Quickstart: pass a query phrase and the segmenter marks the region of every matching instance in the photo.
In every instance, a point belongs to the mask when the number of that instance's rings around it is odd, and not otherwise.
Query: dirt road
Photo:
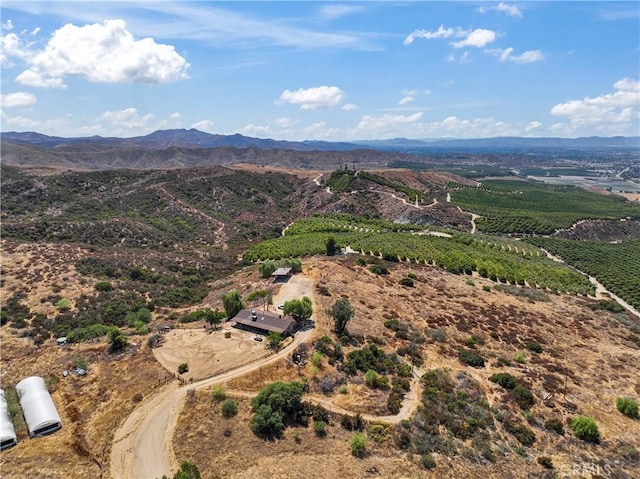
[[[187,386],[181,386],[176,382],[171,383],[155,396],[145,400],[127,419],[115,433],[111,456],[111,476],[115,479],[154,479],[169,475],[179,468],[173,450],[173,438],[178,416],[184,404],[188,388],[202,389],[252,371],[276,361],[291,354],[298,345],[310,339],[314,331],[310,328],[296,334],[292,341],[276,354],[230,370],[207,379],[192,383]],[[292,277],[288,283],[284,284],[275,300],[282,301],[295,297],[308,296],[313,299],[313,280],[302,275],[297,275]]]
[[[297,333],[293,339],[278,353],[229,370],[218,375],[182,386],[177,382],[172,382],[156,395],[144,401],[127,419],[115,433],[111,456],[111,476],[115,479],[156,479],[166,475],[170,476],[179,467],[173,449],[173,438],[179,414],[184,405],[188,389],[203,389],[258,369],[290,355],[298,345],[311,339],[314,332],[312,327]],[[397,423],[409,417],[415,410],[420,402],[421,386],[419,379],[422,373],[417,369],[412,381],[411,389],[407,394],[398,415],[386,416],[361,415],[367,420],[380,420],[391,423]],[[313,297],[313,280],[302,275],[295,275],[282,287],[273,302],[283,302],[290,299],[305,296]],[[330,400],[319,395],[308,395],[307,399],[336,413],[351,414],[351,412],[334,405]],[[241,391],[228,391],[232,395],[253,397],[256,393],[245,393]]]

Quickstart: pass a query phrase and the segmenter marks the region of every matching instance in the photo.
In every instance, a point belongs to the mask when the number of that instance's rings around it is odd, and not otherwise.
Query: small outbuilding
[[[245,309],[239,312],[234,319],[236,327],[256,333],[261,334],[267,334],[270,332],[277,332],[284,336],[292,334],[295,328],[296,322],[293,317],[267,311],[260,311]]]
[[[16,388],[27,427],[29,431],[30,437],[42,436],[55,432],[61,428],[61,421],[54,403],[42,377],[32,376],[24,379],[17,384]]]
[[[17,444],[17,436],[11,419],[9,414],[7,401],[6,400],[4,391],[0,388],[0,450],[4,450]]]
[[[291,269],[293,268],[285,267],[280,267],[275,270],[271,275],[274,279],[275,282],[287,282],[289,279],[291,275]]]

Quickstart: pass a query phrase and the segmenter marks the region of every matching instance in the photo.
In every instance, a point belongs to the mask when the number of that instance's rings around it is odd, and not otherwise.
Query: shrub
[[[95,289],[96,291],[105,292],[112,291],[113,287],[112,283],[108,281],[100,281],[95,284]]]
[[[459,357],[460,361],[470,366],[475,367],[484,367],[484,358],[479,354],[473,351],[465,350],[459,351]]]
[[[440,342],[445,342],[447,339],[447,334],[445,330],[443,329],[436,329],[434,330],[428,330],[427,333],[428,336],[435,341]]]
[[[616,407],[618,411],[627,416],[633,419],[639,419],[639,412],[638,403],[634,399],[625,397],[618,397],[616,400]]]
[[[183,461],[181,464],[180,469],[174,474],[173,479],[201,479],[201,475],[199,469],[195,464],[188,461]]]
[[[541,345],[537,342],[533,341],[526,343],[526,348],[530,351],[537,353],[542,353],[543,349]]]
[[[432,454],[430,453],[426,453],[421,456],[420,461],[420,463],[424,469],[432,469],[436,467],[436,462]]]
[[[359,413],[354,416],[344,415],[341,418],[341,426],[345,429],[351,431],[362,431],[366,425],[365,421]]]
[[[486,292],[490,292],[491,290],[490,286],[486,285],[484,286],[482,286],[482,290]]]
[[[517,423],[511,420],[505,420],[504,423],[505,429],[511,434],[524,446],[531,446],[536,440],[535,434],[532,430],[525,426]]]
[[[553,463],[551,458],[547,456],[540,456],[538,457],[537,458],[537,463],[546,469],[552,469],[554,468]]]
[[[563,424],[561,420],[556,418],[552,418],[544,423],[544,427],[549,430],[553,431],[558,434],[560,435],[564,435],[564,428]]]
[[[378,422],[373,422],[368,425],[367,430],[367,435],[375,442],[382,442],[388,438],[388,431],[386,425]]]
[[[414,280],[408,277],[405,277],[400,280],[400,284],[407,287],[414,287]]]
[[[346,394],[348,393],[348,389],[347,385],[341,385],[338,391],[341,394]]]
[[[417,275],[413,273],[409,273],[408,272],[407,277],[414,280],[417,280]]]
[[[366,453],[367,439],[365,435],[355,432],[351,437],[350,443],[351,451],[352,455],[356,457],[360,458],[364,457]]]
[[[225,389],[223,386],[219,385],[213,385],[211,388],[210,393],[211,397],[215,400],[219,402],[224,400],[227,398]]]
[[[254,414],[251,420],[251,428],[254,433],[260,435],[279,435],[285,427],[285,420],[292,421],[298,421],[304,413],[304,407],[301,400],[304,388],[303,384],[295,381],[286,383],[281,381],[277,381],[266,386],[252,399],[252,411]]]
[[[534,397],[531,391],[527,388],[523,386],[516,386],[513,390],[513,395],[517,403],[521,409],[527,409],[534,405]]]
[[[238,405],[236,401],[232,399],[226,399],[221,406],[221,411],[224,417],[228,418],[232,417],[236,415],[238,411]]]
[[[55,303],[55,307],[61,311],[65,311],[69,310],[71,302],[68,298],[63,298],[61,299]]]
[[[524,364],[527,362],[527,358],[525,354],[523,353],[517,353],[514,358],[514,361],[518,362],[516,363]]]
[[[389,271],[385,264],[379,263],[375,264],[370,267],[370,271],[378,275],[385,275],[389,274]]]
[[[598,443],[600,440],[600,434],[596,422],[592,418],[585,416],[576,416],[571,423],[571,428],[575,436],[579,439],[589,442]]]
[[[183,374],[188,372],[189,370],[188,364],[186,363],[181,363],[178,367],[177,371],[178,371],[179,374]]]
[[[326,435],[327,431],[327,423],[323,421],[319,420],[313,422],[313,428],[316,435],[320,437],[324,437]]]
[[[112,353],[119,351],[125,348],[128,344],[128,339],[118,328],[114,328],[109,330],[108,335],[110,345],[109,350]]]
[[[497,373],[490,376],[489,380],[500,385],[501,386],[506,389],[514,389],[516,386],[516,378],[509,373],[504,372],[502,373]]]
[[[226,331],[224,334],[225,339],[227,339],[231,338],[231,333],[230,331]]]

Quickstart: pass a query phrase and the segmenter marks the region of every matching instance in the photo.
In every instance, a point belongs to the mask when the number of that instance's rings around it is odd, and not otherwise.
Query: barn
[[[54,403],[48,391],[44,381],[41,377],[33,376],[24,379],[16,385],[16,390],[18,394],[30,437],[43,436],[54,432],[61,428],[61,421]]]
[[[296,322],[291,316],[274,313],[267,311],[259,311],[244,309],[239,312],[234,318],[236,327],[256,333],[265,335],[271,332],[279,333],[285,336],[292,334],[295,328]]]
[[[6,400],[4,391],[0,388],[0,450],[4,450],[17,444],[17,436],[9,414],[7,401]]]

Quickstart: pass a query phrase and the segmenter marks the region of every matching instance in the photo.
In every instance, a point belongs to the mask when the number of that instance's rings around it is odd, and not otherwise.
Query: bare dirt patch
[[[264,342],[257,342],[253,338],[257,335],[234,328],[229,323],[223,327],[213,331],[209,329],[198,328],[184,329],[174,329],[166,334],[164,344],[160,347],[153,350],[154,356],[163,367],[173,373],[177,372],[178,364],[187,363],[190,370],[181,376],[186,380],[191,381],[209,377],[269,355]],[[230,337],[226,338],[224,333],[230,333]]]

